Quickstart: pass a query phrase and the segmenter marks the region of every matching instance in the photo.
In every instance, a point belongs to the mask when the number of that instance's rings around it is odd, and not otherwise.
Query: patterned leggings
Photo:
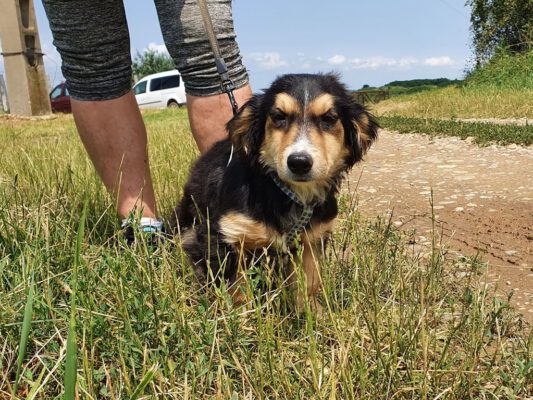
[[[62,72],[66,79],[68,89],[72,97],[79,100],[106,100],[119,97],[127,93],[131,88],[131,58],[129,32],[122,0],[43,0],[56,46],[62,58]],[[220,80],[196,0],[154,0],[166,46],[184,80],[187,93],[197,96],[207,96],[221,93]],[[222,55],[226,62],[230,77],[238,89],[248,83],[248,74],[242,62],[233,27],[231,0],[209,0],[207,2]]]

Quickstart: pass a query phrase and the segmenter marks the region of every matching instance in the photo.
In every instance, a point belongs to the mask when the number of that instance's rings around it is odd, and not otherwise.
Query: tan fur
[[[299,125],[294,124],[290,127],[288,132],[274,128],[271,123],[267,123],[265,139],[261,147],[261,162],[276,171],[282,180],[285,175],[281,172],[284,168],[286,160],[284,156],[286,148],[293,144],[298,134]],[[324,179],[318,179],[308,182],[301,182],[285,181],[294,191],[303,202],[308,202],[314,199],[324,199],[326,194],[326,190],[330,183],[327,174],[323,173]],[[319,160],[314,160],[315,163],[324,164]],[[327,164],[322,168],[327,171]],[[316,139],[317,143],[322,139]],[[321,147],[325,150],[325,145]],[[324,154],[323,149],[320,154]],[[315,136],[319,136],[318,132]]]
[[[180,234],[182,246],[185,246],[195,240],[196,240],[196,233],[194,229],[195,228],[190,227],[192,228],[186,230],[185,232],[181,232],[181,234]]]
[[[223,236],[225,242],[240,249],[251,249],[264,248],[274,244],[282,243],[283,239],[276,231],[268,227],[264,224],[244,214],[234,212],[230,212],[222,217],[219,223],[220,227],[220,231]]]
[[[325,93],[312,100],[309,104],[306,109],[306,113],[313,116],[320,116],[327,113],[329,111],[334,107],[334,103],[335,99],[332,95]]]
[[[235,281],[228,290],[232,299],[233,305],[238,306],[244,304],[249,300],[246,290],[248,286],[246,278],[246,274],[240,269],[237,273],[237,277]]]
[[[286,93],[280,93],[276,95],[274,107],[279,109],[283,112],[287,114],[301,114],[301,109],[299,104],[297,100],[293,97]]]
[[[279,171],[284,161],[282,158],[285,149],[293,143],[297,136],[298,132],[298,126],[295,124],[291,125],[288,132],[286,132],[281,129],[274,127],[270,119],[267,122],[265,132],[265,137],[260,149],[260,159],[262,163],[276,171]]]
[[[359,119],[353,121],[354,125],[355,125],[358,132],[358,139],[360,143],[363,150],[363,154],[367,154],[366,153],[371,144],[371,139],[369,133],[368,134],[369,128],[369,120],[366,114],[362,113],[359,117]]]
[[[318,302],[316,297],[322,285],[321,278],[320,267],[321,259],[323,255],[321,246],[322,240],[326,238],[333,231],[334,220],[333,220],[313,226],[305,231],[302,236],[303,251],[302,258],[302,262],[305,281],[305,292],[296,289],[296,308],[300,311],[304,311],[305,302],[305,298],[308,297],[311,309],[317,314],[321,314],[322,308]],[[294,272],[289,276],[289,282],[293,287],[297,288],[297,278]]]
[[[293,115],[295,121],[289,126],[287,131],[275,127],[271,120],[267,120],[265,138],[260,149],[260,159],[262,163],[276,171],[282,180],[286,182],[303,202],[307,202],[317,199],[323,200],[331,183],[331,177],[337,175],[338,171],[343,168],[345,157],[349,154],[349,150],[344,145],[344,130],[339,120],[328,132],[321,132],[316,125],[306,122],[307,127],[305,133],[309,141],[316,150],[313,155],[313,180],[308,182],[291,181],[285,178],[284,170],[286,169],[286,149],[293,144],[302,133],[301,120],[319,117],[331,111],[334,106],[334,97],[329,94],[323,94],[310,102],[305,111],[306,116],[302,115],[302,111],[296,99],[285,93],[281,93],[276,96],[274,107],[287,114]]]
[[[327,237],[333,231],[334,227],[335,220],[331,220],[326,222],[314,225],[306,230],[306,236],[310,242],[319,242]]]
[[[245,139],[252,121],[253,117],[251,110],[248,108],[244,108],[238,118],[234,118],[230,123],[229,129],[229,133],[230,139],[232,143],[236,150],[243,150],[246,154],[248,151]]]

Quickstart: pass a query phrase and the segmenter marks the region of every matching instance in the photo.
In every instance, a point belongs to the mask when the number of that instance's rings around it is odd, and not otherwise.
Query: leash
[[[312,217],[315,205],[308,205],[303,203],[290,188],[281,181],[275,173],[272,173],[271,176],[272,179],[279,189],[284,193],[294,202],[304,208],[299,218],[294,224],[290,231],[286,235],[286,245],[290,245],[294,243],[295,240],[298,235],[309,223]]]
[[[221,79],[221,88],[228,96],[232,109],[234,115],[236,115],[238,111],[238,105],[233,94],[233,90],[235,89],[233,81],[229,77],[228,70],[219,48],[217,39],[214,31],[211,17],[205,0],[197,0],[203,22],[210,44],[215,60],[217,71]]]

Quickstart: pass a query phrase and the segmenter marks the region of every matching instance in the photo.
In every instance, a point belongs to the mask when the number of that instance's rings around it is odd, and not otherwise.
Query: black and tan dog
[[[320,287],[319,260],[322,242],[330,233],[338,211],[336,198],[343,175],[360,160],[377,136],[378,123],[362,106],[358,105],[334,75],[302,75],[281,76],[262,94],[253,96],[227,125],[230,139],[219,142],[196,162],[184,190],[184,195],[169,223],[172,228],[181,234],[183,247],[200,275],[224,279],[234,286],[234,300],[239,301],[240,295],[239,284],[246,254],[263,248],[276,249],[282,252],[294,252],[299,238],[303,246],[302,261],[307,293],[312,306],[318,308],[315,297]],[[296,299],[297,307],[303,307],[304,295],[298,292]]]

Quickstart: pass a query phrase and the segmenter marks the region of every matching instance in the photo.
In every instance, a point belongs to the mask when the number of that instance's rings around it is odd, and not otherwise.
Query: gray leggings
[[[62,71],[72,98],[80,100],[105,100],[119,97],[127,93],[131,88],[131,59],[129,33],[122,0],[43,0],[56,46],[62,58]],[[221,93],[219,76],[216,70],[213,56],[202,21],[196,0],[154,0],[166,46],[184,80],[187,93],[198,96],[206,96]],[[223,58],[226,62],[230,77],[238,89],[248,83],[248,75],[243,65],[235,37],[231,6],[231,0],[208,0],[208,5]]]

